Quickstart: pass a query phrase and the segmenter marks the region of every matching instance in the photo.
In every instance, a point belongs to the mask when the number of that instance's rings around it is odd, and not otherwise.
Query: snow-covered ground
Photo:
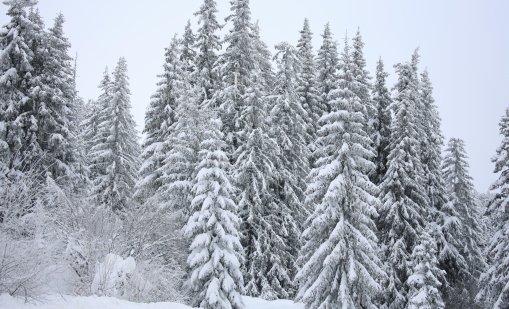
[[[135,303],[110,297],[103,297],[91,296],[87,297],[71,296],[65,296],[55,295],[46,297],[42,300],[34,303],[25,303],[23,299],[15,298],[3,293],[0,297],[0,308],[4,309],[191,309],[191,307],[176,303],[165,302],[144,304],[145,303]],[[248,297],[244,297],[244,301],[246,305],[246,309],[302,309],[305,307],[301,304],[296,304],[292,301],[286,300],[267,301],[260,299]]]

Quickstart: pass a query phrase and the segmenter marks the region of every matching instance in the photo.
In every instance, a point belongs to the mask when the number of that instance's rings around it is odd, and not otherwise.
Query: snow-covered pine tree
[[[436,244],[432,237],[425,231],[420,234],[418,244],[414,247],[411,258],[412,263],[411,267],[411,271],[406,283],[409,289],[408,294],[408,303],[405,308],[410,309],[441,309],[445,307],[439,288],[442,284],[440,278],[444,276],[446,272],[439,268],[439,263],[437,259],[437,251]]]
[[[329,92],[337,86],[337,73],[339,60],[338,57],[337,45],[332,36],[329,23],[326,23],[322,36],[323,40],[322,44],[318,52],[316,61],[317,71],[317,82],[318,94],[320,97],[320,101],[319,105],[323,113],[332,111],[329,105]]]
[[[163,67],[163,73],[158,76],[160,79],[158,83],[156,92],[152,95],[150,103],[145,116],[145,125],[144,132],[146,136],[145,140],[142,146],[143,151],[141,156],[142,162],[138,175],[138,179],[134,196],[138,201],[143,202],[150,198],[155,197],[155,193],[162,184],[163,170],[161,169],[166,155],[170,150],[172,144],[167,142],[176,119],[176,109],[180,98],[183,94],[184,87],[182,78],[184,69],[180,59],[180,55],[178,39],[174,37],[171,42],[170,46],[165,49],[165,61]]]
[[[273,89],[275,81],[274,74],[272,70],[272,61],[271,63],[272,56],[266,43],[261,39],[260,32],[259,22],[256,21],[253,27],[253,44],[255,52],[255,65],[257,69],[261,71],[261,75],[262,79],[258,82],[263,84],[267,89]]]
[[[461,254],[465,261],[465,269],[460,269],[462,277],[457,276],[456,281],[449,279],[449,283],[456,288],[451,294],[452,298],[449,305],[452,308],[461,308],[474,303],[474,298],[477,287],[477,281],[480,275],[485,269],[484,255],[481,249],[482,241],[482,232],[479,213],[476,202],[476,198],[474,194],[474,188],[470,174],[469,176],[467,157],[463,140],[456,138],[449,139],[449,141],[442,167],[443,175],[448,195],[448,203],[445,207],[454,209],[458,219],[457,227],[459,231],[456,234],[457,249]],[[451,276],[447,273],[447,277]]]
[[[238,133],[239,147],[233,155],[235,159],[234,172],[235,184],[240,194],[237,198],[241,218],[242,244],[244,248],[245,258],[242,269],[245,282],[245,290],[247,295],[269,299],[274,299],[285,293],[284,287],[278,283],[288,281],[292,278],[282,278],[286,273],[286,268],[278,268],[284,263],[281,259],[283,255],[279,250],[285,248],[287,240],[280,236],[286,232],[279,229],[279,225],[274,225],[280,218],[276,218],[280,208],[274,189],[277,173],[275,163],[279,155],[279,147],[269,135],[268,110],[268,99],[262,71],[259,67],[252,71],[249,78],[252,82],[250,87],[246,88],[244,99],[245,104],[241,106],[239,121],[243,122],[243,128]]]
[[[193,189],[193,198],[191,204],[191,215],[185,227],[185,235],[191,240],[190,253],[188,260],[188,265],[191,271],[188,284],[194,296],[193,303],[201,308],[209,309],[243,309],[244,305],[241,298],[241,293],[243,286],[243,279],[241,270],[242,248],[240,241],[240,220],[237,214],[237,206],[233,200],[234,190],[230,178],[231,166],[224,150],[226,146],[223,140],[220,121],[216,116],[211,114],[207,122],[203,140],[200,144],[199,157]]]
[[[92,147],[93,167],[98,166],[99,173],[93,183],[92,192],[96,202],[118,212],[123,211],[127,206],[133,190],[139,165],[139,157],[140,151],[137,139],[138,138],[131,112],[130,95],[127,71],[127,64],[125,58],[121,57],[112,75],[113,79],[109,85],[105,85],[109,94],[107,94],[109,101],[105,101],[106,105],[101,113],[98,135],[99,142]]]
[[[194,48],[195,44],[195,36],[193,33],[190,20],[189,19],[184,30],[183,36],[180,43],[181,47],[180,56],[181,63],[182,61],[183,69],[190,75],[196,68],[196,58],[197,54]]]
[[[376,74],[376,78],[373,90],[373,104],[376,111],[373,125],[374,131],[372,137],[375,153],[374,161],[375,165],[375,170],[370,174],[372,182],[378,185],[382,182],[384,176],[387,170],[389,152],[390,134],[390,130],[392,118],[390,107],[392,101],[389,90],[386,85],[386,80],[388,75],[384,70],[384,65],[381,57],[377,63]]]
[[[323,108],[320,104],[320,99],[318,92],[316,74],[316,67],[314,57],[312,42],[312,34],[307,17],[304,21],[303,29],[300,32],[300,37],[297,44],[298,52],[298,57],[300,64],[300,69],[298,73],[297,86],[297,94],[303,108],[304,108],[308,115],[305,119],[307,123],[307,132],[309,136],[307,142],[311,149],[315,148],[313,146],[316,135],[316,132],[318,128],[318,120],[324,112]]]
[[[273,101],[270,115],[271,121],[271,135],[280,148],[279,157],[276,163],[277,175],[277,180],[274,184],[275,195],[279,204],[277,215],[269,217],[278,221],[270,223],[279,227],[275,232],[282,232],[281,237],[287,240],[283,247],[277,249],[280,260],[284,264],[277,266],[273,265],[272,268],[284,273],[284,276],[278,275],[279,284],[282,288],[282,293],[278,292],[278,298],[286,298],[294,292],[293,283],[287,279],[293,279],[296,271],[295,261],[300,247],[300,239],[301,230],[308,213],[303,207],[304,192],[306,184],[305,179],[309,171],[309,153],[306,126],[306,112],[302,106],[296,91],[299,68],[299,62],[296,49],[287,43],[276,44],[275,60],[277,68],[274,93],[272,97]],[[269,277],[274,276],[270,272]]]
[[[355,82],[354,91],[359,98],[364,109],[366,125],[366,131],[369,135],[372,140],[375,131],[374,126],[374,122],[376,111],[371,96],[371,90],[372,86],[370,83],[371,78],[366,68],[366,62],[363,51],[364,45],[360,31],[358,28],[356,35],[352,40],[353,46],[352,54],[353,74]]]
[[[380,186],[382,206],[379,212],[378,224],[384,257],[388,267],[389,281],[384,301],[387,308],[398,309],[404,308],[407,301],[406,289],[404,285],[410,272],[407,262],[418,240],[418,236],[427,224],[429,202],[425,191],[423,174],[424,168],[421,161],[420,144],[422,137],[417,126],[419,94],[418,89],[418,80],[411,63],[402,63],[395,66],[398,80],[395,86],[395,95],[392,106],[394,117],[391,127],[391,137],[387,171]]]
[[[237,132],[242,131],[246,124],[240,121],[240,111],[243,106],[248,105],[245,101],[247,88],[251,87],[252,81],[251,82],[252,72],[256,64],[256,51],[253,40],[253,26],[251,20],[251,14],[249,6],[249,0],[233,0],[231,3],[231,14],[225,20],[232,22],[232,28],[225,37],[224,42],[226,49],[218,61],[220,66],[219,70],[221,78],[221,90],[216,92],[214,100],[219,108],[226,141],[229,147],[228,152],[230,156],[240,145],[238,140]]]
[[[3,3],[8,6],[7,14],[10,19],[0,32],[0,90],[0,174],[5,175],[10,172],[18,172],[24,170],[30,170],[32,165],[40,158],[41,152],[40,148],[37,144],[37,125],[31,92],[34,84],[33,65],[34,54],[30,47],[33,36],[33,31],[39,28],[27,16],[26,9],[35,5],[36,1],[32,0],[10,0]]]
[[[307,308],[376,308],[376,299],[381,289],[380,282],[385,276],[379,259],[375,224],[372,219],[376,214],[377,188],[369,179],[367,174],[372,167],[370,145],[370,139],[365,129],[363,107],[359,97],[355,93],[355,78],[353,74],[354,67],[347,40],[341,58],[341,68],[338,80],[340,86],[330,92],[330,100],[331,111],[324,114],[320,120],[321,126],[318,132],[317,157],[316,166],[310,173],[310,181],[306,193],[306,202],[314,211],[307,221],[307,227],[302,236],[305,242],[300,255],[303,265],[296,278],[300,285],[297,300],[304,302]]]
[[[71,167],[77,158],[72,143],[77,142],[71,128],[75,117],[77,98],[74,80],[74,73],[72,59],[68,53],[70,45],[63,32],[64,15],[60,14],[55,18],[53,27],[49,29],[46,39],[43,68],[41,76],[38,98],[39,103],[38,120],[39,133],[38,137],[40,146],[44,152],[44,167],[59,184],[68,183],[73,177],[74,172]]]
[[[195,14],[198,18],[198,23],[199,27],[196,36],[195,48],[197,49],[195,78],[200,89],[201,98],[200,99],[201,105],[209,105],[208,101],[211,100],[218,86],[219,80],[217,69],[217,60],[221,47],[220,38],[218,33],[221,27],[216,18],[217,8],[216,0],[204,0],[199,10]]]
[[[488,208],[488,213],[499,213],[500,215],[495,234],[494,234],[487,249],[487,255],[488,267],[481,276],[479,282],[480,290],[475,299],[487,308],[501,309],[509,307],[509,204],[509,109],[507,109],[499,124],[499,131],[502,136],[502,141],[497,150],[496,155],[492,160],[495,164],[495,168],[494,172],[498,174],[499,178],[491,187],[496,193],[489,203]]]

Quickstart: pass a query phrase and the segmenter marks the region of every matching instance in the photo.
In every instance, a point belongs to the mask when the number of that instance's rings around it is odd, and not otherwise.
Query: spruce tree
[[[450,278],[449,282],[451,285],[450,302],[450,307],[460,308],[474,303],[473,299],[477,286],[477,280],[485,267],[484,257],[481,249],[482,243],[481,236],[482,234],[472,180],[468,172],[467,156],[465,150],[463,140],[455,138],[449,140],[442,168],[445,183],[447,184],[448,203],[445,207],[453,209],[456,215],[457,220],[447,219],[447,224],[455,225],[457,231],[455,235],[458,250],[464,261],[464,266],[451,275],[456,275],[456,278]],[[446,277],[452,277],[448,273]]]
[[[496,155],[492,160],[495,164],[495,171],[499,176],[498,180],[491,186],[491,190],[495,190],[495,194],[489,203],[488,208],[489,213],[496,213],[500,214],[495,233],[491,239],[487,251],[487,255],[488,267],[481,276],[479,284],[480,290],[475,299],[488,308],[500,309],[509,307],[509,259],[507,258],[509,255],[509,208],[508,204],[509,196],[509,116],[509,109],[507,109],[499,124],[499,131],[503,138],[501,144],[496,151]]]
[[[375,153],[374,162],[376,166],[370,177],[373,182],[378,185],[382,182],[387,170],[389,151],[389,147],[391,131],[391,125],[392,117],[390,107],[392,101],[389,90],[387,89],[386,82],[388,75],[384,70],[384,65],[382,59],[380,58],[377,64],[376,73],[376,78],[373,90],[373,104],[376,111],[373,124],[374,130],[372,137]]]
[[[33,105],[31,94],[34,84],[34,71],[33,64],[34,54],[31,48],[31,40],[33,36],[33,31],[37,31],[38,27],[27,16],[26,9],[36,5],[34,0],[12,0],[3,2],[8,6],[7,14],[10,19],[0,33],[0,91],[0,146],[1,160],[0,173],[4,175],[10,172],[16,172],[27,170],[36,165],[42,151],[37,143],[37,125],[34,113],[37,109]]]
[[[240,108],[248,104],[245,102],[246,96],[246,89],[250,87],[252,83],[251,78],[256,62],[256,51],[253,41],[253,26],[251,22],[251,14],[249,6],[249,0],[235,0],[231,2],[231,14],[225,20],[232,23],[232,28],[223,40],[227,47],[219,60],[220,65],[221,83],[221,91],[216,92],[216,96],[214,100],[220,109],[220,113],[226,140],[229,147],[228,153],[231,154],[240,146],[238,141],[237,132],[242,131],[246,124],[240,121]]]
[[[412,309],[424,309],[435,308],[440,309],[445,307],[439,288],[442,284],[440,279],[446,272],[441,270],[436,256],[437,252],[436,243],[427,232],[423,232],[419,238],[419,243],[414,247],[411,258],[412,263],[410,275],[407,280],[407,284],[409,288],[408,297],[408,303],[405,308]]]
[[[163,67],[163,73],[159,75],[159,80],[156,92],[152,95],[150,103],[145,116],[145,125],[144,132],[146,136],[145,140],[142,146],[143,149],[141,157],[143,162],[140,168],[138,181],[136,185],[135,197],[142,202],[150,199],[162,184],[163,171],[162,168],[165,155],[169,152],[171,145],[166,142],[170,136],[172,127],[176,121],[176,110],[179,100],[183,94],[184,85],[182,79],[184,67],[180,58],[180,54],[178,40],[174,36],[169,47],[165,49],[165,61]]]
[[[181,47],[180,58],[184,71],[185,69],[189,75],[196,69],[196,51],[194,50],[195,40],[195,36],[192,30],[189,19],[184,30],[183,36],[180,42]]]
[[[68,53],[70,45],[63,32],[64,16],[60,14],[56,17],[53,27],[48,30],[46,48],[40,86],[38,119],[39,135],[38,139],[44,153],[44,165],[53,178],[62,184],[67,182],[74,176],[71,167],[77,159],[77,154],[73,153],[73,143],[77,141],[74,137],[75,132],[70,131],[76,114],[77,95],[75,87],[72,59]]]
[[[112,76],[113,78],[109,86],[108,100],[102,112],[101,122],[98,128],[99,142],[92,147],[93,166],[98,167],[99,173],[94,181],[93,194],[97,203],[118,212],[122,211],[127,207],[135,183],[139,162],[140,149],[137,143],[137,134],[131,112],[129,84],[127,73],[127,64],[125,58],[120,58]]]
[[[368,172],[373,166],[371,160],[370,139],[365,129],[363,107],[359,97],[355,93],[355,78],[353,74],[354,66],[352,62],[348,44],[347,43],[341,57],[341,69],[339,77],[339,87],[330,92],[332,110],[322,116],[318,135],[316,167],[310,173],[310,181],[306,193],[306,202],[314,211],[306,223],[307,227],[302,236],[305,242],[300,255],[303,265],[296,276],[300,285],[297,300],[305,303],[307,308],[375,308],[377,295],[381,289],[380,282],[384,275],[379,258],[375,225],[372,219],[376,214],[375,206],[378,202],[376,196],[378,188],[368,179]]]
[[[196,70],[195,77],[200,88],[200,101],[202,105],[208,105],[218,87],[219,79],[217,65],[218,55],[221,48],[220,38],[218,33],[221,27],[216,18],[217,10],[217,5],[215,0],[204,0],[199,10],[195,14],[198,18],[198,23],[199,27],[196,37],[195,48],[197,49],[196,62]]]
[[[333,39],[329,23],[327,23],[322,35],[323,41],[317,55],[316,63],[317,67],[317,72],[318,94],[320,97],[320,109],[323,110],[322,114],[331,111],[331,107],[329,105],[329,92],[336,87],[337,79],[338,62],[339,62],[336,42]]]
[[[239,230],[240,221],[237,215],[237,206],[233,200],[234,188],[230,180],[231,165],[224,151],[225,146],[220,128],[220,122],[215,116],[211,115],[211,119],[207,123],[204,138],[199,147],[199,162],[196,168],[195,183],[193,187],[193,198],[191,204],[191,215],[185,227],[185,234],[191,239],[190,254],[188,261],[188,265],[191,270],[189,284],[194,296],[194,305],[203,308],[209,308],[240,309],[244,308],[240,292],[243,287],[243,280],[241,271],[242,249]]]
[[[318,126],[318,120],[321,116],[324,110],[320,107],[320,99],[318,92],[316,74],[316,68],[313,51],[312,42],[312,33],[310,29],[308,19],[305,18],[303,28],[300,32],[300,37],[297,45],[298,53],[298,57],[300,64],[300,70],[298,71],[297,88],[297,94],[302,106],[307,113],[306,122],[308,137],[307,144],[313,144]],[[312,150],[314,148],[310,145]]]
[[[388,268],[389,280],[384,302],[387,307],[397,309],[405,307],[407,299],[406,290],[404,286],[410,270],[407,263],[416,244],[418,236],[427,224],[429,202],[425,192],[423,174],[424,168],[421,161],[420,144],[421,136],[417,125],[419,95],[417,77],[414,73],[411,63],[403,63],[395,66],[398,76],[398,80],[395,86],[396,91],[393,104],[394,118],[392,122],[387,171],[380,186],[382,206],[379,212],[378,226],[380,231],[383,252]]]
[[[366,130],[370,137],[373,138],[374,130],[374,122],[376,111],[371,96],[371,87],[369,73],[366,68],[366,62],[363,51],[364,43],[359,29],[358,28],[356,35],[353,39],[352,61],[353,65],[353,74],[355,82],[355,93],[359,98],[363,106],[365,115],[366,126]]]

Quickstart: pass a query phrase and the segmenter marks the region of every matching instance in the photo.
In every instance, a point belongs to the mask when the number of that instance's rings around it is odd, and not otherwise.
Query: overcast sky
[[[314,37],[315,47],[319,46],[324,23],[329,22],[337,40],[341,43],[347,32],[351,37],[359,26],[366,45],[365,50],[369,70],[373,73],[378,56],[383,58],[389,73],[393,74],[392,64],[408,60],[416,47],[421,47],[421,69],[428,68],[435,89],[434,95],[442,117],[442,128],[446,138],[457,137],[465,140],[470,158],[470,169],[478,190],[485,191],[496,178],[492,173],[493,165],[490,160],[499,144],[498,122],[509,102],[509,1],[467,0],[399,1],[277,0],[251,0],[252,18],[260,22],[262,37],[271,48],[280,41],[296,42],[305,17],[309,18]],[[61,11],[67,19],[64,29],[72,44],[72,53],[78,53],[78,89],[84,99],[97,98],[98,84],[105,66],[113,68],[120,55],[128,60],[132,97],[133,113],[140,132],[143,128],[144,114],[150,96],[155,90],[156,76],[162,69],[164,50],[174,33],[181,33],[189,18],[196,30],[196,20],[193,15],[203,0],[82,0],[40,0],[38,6],[47,26],[51,25],[56,14]],[[220,23],[229,12],[229,0],[217,0]],[[0,10],[0,23],[5,25],[6,19],[4,5]]]

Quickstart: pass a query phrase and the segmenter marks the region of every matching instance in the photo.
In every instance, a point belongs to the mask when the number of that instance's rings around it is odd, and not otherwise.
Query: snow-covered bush
[[[42,175],[30,170],[20,174],[2,178],[0,188],[0,293],[7,293],[14,296],[21,296],[26,299],[33,298],[48,291],[51,276],[58,273],[59,264],[56,258],[60,243],[54,239],[49,217],[45,208],[48,201],[47,196],[47,184],[43,179]]]
[[[92,293],[101,296],[125,297],[127,293],[128,283],[136,267],[136,263],[133,257],[128,257],[125,259],[115,254],[109,253],[105,258],[103,262],[98,264],[92,283],[91,288]]]

